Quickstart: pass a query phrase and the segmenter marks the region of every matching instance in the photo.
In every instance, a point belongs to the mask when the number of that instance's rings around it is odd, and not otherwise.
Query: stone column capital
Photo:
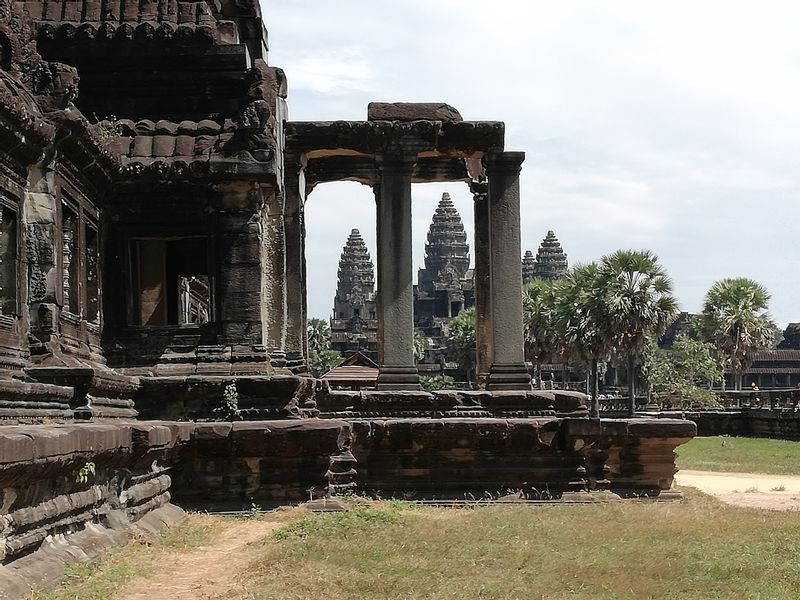
[[[494,174],[516,174],[520,173],[522,164],[525,159],[525,153],[520,151],[511,151],[507,152],[493,153],[487,154],[484,158],[484,163],[487,174],[490,178]]]
[[[470,191],[473,195],[473,199],[476,201],[486,200],[488,197],[488,181],[484,180],[473,180],[469,182],[469,187]]]
[[[405,175],[410,177],[417,163],[417,155],[409,153],[383,153],[375,155],[375,161],[380,174]]]

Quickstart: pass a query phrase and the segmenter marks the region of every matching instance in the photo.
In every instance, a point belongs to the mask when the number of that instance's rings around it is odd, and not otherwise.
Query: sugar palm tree
[[[635,411],[636,365],[637,357],[643,352],[648,336],[660,336],[679,312],[671,281],[655,254],[646,250],[641,251],[621,250],[602,258],[599,269],[604,298],[605,331],[611,334],[611,342],[618,355],[627,357],[628,375],[628,411],[632,416]]]
[[[325,320],[318,318],[310,318],[307,322],[307,335],[309,352],[321,353],[329,349],[331,338],[331,333],[329,323]]]
[[[523,287],[523,305],[525,349],[526,359],[534,364],[534,376],[538,383],[540,389],[542,388],[541,371],[542,362],[557,351],[557,338],[555,334],[554,319],[554,302],[553,283],[540,279],[534,279]]]
[[[474,307],[461,311],[457,316],[450,320],[445,343],[447,354],[457,362],[466,371],[468,383],[472,383],[472,373],[475,367],[476,357],[476,320]]]
[[[706,294],[698,328],[702,337],[716,347],[724,362],[735,374],[735,389],[740,390],[742,386],[742,374],[752,363],[754,352],[769,346],[773,340],[775,325],[768,313],[770,295],[766,289],[755,281],[745,278],[730,278],[717,281]]]
[[[596,264],[592,263],[574,269],[564,277],[555,282],[553,288],[553,322],[555,333],[562,347],[562,354],[565,359],[572,356],[579,358],[587,365],[587,378],[590,382],[590,392],[592,399],[591,416],[599,416],[598,393],[598,363],[609,356],[611,349],[611,338],[607,328],[602,280],[602,273]]]

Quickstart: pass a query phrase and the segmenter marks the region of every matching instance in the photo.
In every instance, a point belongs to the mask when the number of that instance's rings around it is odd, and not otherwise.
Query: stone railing
[[[800,409],[800,389],[796,388],[783,389],[730,391],[718,391],[719,400],[722,406],[727,409],[744,408],[755,408],[771,410],[789,410]]]

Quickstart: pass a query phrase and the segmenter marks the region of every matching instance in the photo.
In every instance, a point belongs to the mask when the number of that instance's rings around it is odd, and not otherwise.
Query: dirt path
[[[678,485],[694,487],[727,503],[738,506],[776,510],[800,510],[800,477],[793,476],[680,470],[674,482]]]
[[[172,563],[156,570],[150,575],[132,580],[121,587],[113,598],[120,600],[205,600],[233,597],[237,591],[241,591],[245,579],[242,575],[253,556],[246,545],[264,538],[282,523],[275,521],[247,520],[227,528],[208,545],[200,547],[175,555]]]

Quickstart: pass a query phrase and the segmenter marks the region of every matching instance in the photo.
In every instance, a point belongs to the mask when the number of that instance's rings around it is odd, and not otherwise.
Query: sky
[[[550,228],[557,234],[571,264],[590,262],[618,249],[649,249],[656,252],[671,276],[683,310],[699,312],[705,292],[719,278],[746,276],[761,282],[772,293],[771,314],[780,327],[799,320],[800,185],[800,3],[692,0],[664,2],[573,0],[546,1],[400,0],[379,3],[372,0],[264,0],[262,6],[270,37],[270,64],[284,68],[289,84],[289,113],[292,120],[364,120],[369,101],[445,102],[457,108],[466,120],[503,120],[506,124],[506,149],[527,152],[522,174],[522,249],[535,250]],[[306,211],[309,315],[328,318],[332,309],[339,255],[351,228],[359,228],[375,259],[375,210],[371,189],[356,183],[332,183],[317,187],[309,197]],[[440,195],[447,190],[461,214],[472,243],[472,200],[464,183],[413,185],[414,269],[422,265],[426,232]]]

